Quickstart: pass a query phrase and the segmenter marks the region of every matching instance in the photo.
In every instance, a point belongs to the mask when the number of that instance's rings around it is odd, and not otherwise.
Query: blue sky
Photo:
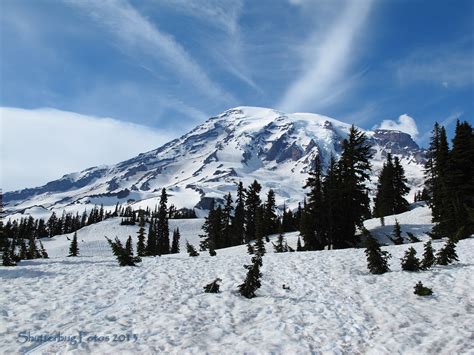
[[[423,0],[261,0],[149,0],[139,1],[35,0],[2,0],[0,4],[1,56],[0,107],[21,109],[10,118],[11,109],[2,111],[3,135],[7,131],[5,121],[18,130],[24,127],[19,111],[31,118],[40,107],[65,113],[58,119],[58,130],[68,130],[69,122],[79,117],[91,121],[107,117],[142,130],[144,125],[157,134],[144,146],[139,144],[128,152],[130,157],[141,149],[152,149],[170,138],[186,132],[207,118],[229,108],[242,105],[272,107],[288,112],[316,112],[369,129],[381,124],[414,131],[400,116],[407,115],[415,120],[419,144],[426,145],[429,137],[426,133],[436,121],[443,122],[451,132],[456,118],[473,121],[474,105],[474,1]],[[4,174],[2,185],[9,189],[43,181],[47,177],[43,173],[37,180],[11,183],[12,174]],[[41,120],[44,114],[39,114],[33,133],[50,136],[51,132],[41,132]],[[51,163],[50,175],[69,172],[53,168],[62,162],[58,152],[58,161]],[[128,156],[122,156],[98,156],[105,164]],[[76,165],[78,169],[101,162],[85,159]],[[11,156],[19,149],[11,147],[7,154]]]

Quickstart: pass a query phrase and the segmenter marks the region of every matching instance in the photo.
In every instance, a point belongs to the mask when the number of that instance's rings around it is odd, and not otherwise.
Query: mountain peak
[[[338,157],[342,150],[342,141],[348,134],[350,125],[326,116],[309,113],[286,113],[269,108],[240,106],[228,110],[217,116],[211,118],[184,135],[156,149],[115,165],[87,169],[79,173],[74,173],[40,187],[3,194],[7,213],[13,213],[36,205],[53,210],[83,210],[96,204],[114,207],[117,202],[133,204],[135,208],[154,207],[164,186],[169,192],[171,201],[176,207],[203,207],[201,202],[214,198],[220,199],[224,194],[235,191],[235,184],[241,181],[248,186],[255,178],[262,183],[264,194],[270,187],[275,191],[278,204],[294,207],[304,198],[303,186],[315,158],[319,155],[324,166],[329,163],[330,156]],[[377,130],[373,132],[367,132],[374,154],[373,164],[375,168],[373,184],[387,152],[399,155],[403,164],[414,169],[406,169],[414,188],[422,184],[421,167],[424,154],[410,136],[398,131]]]

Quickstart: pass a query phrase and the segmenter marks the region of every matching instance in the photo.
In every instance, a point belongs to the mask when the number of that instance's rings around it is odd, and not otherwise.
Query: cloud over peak
[[[398,120],[383,120],[381,124],[374,127],[374,129],[378,129],[397,130],[409,134],[415,141],[418,137],[419,132],[417,126],[417,125],[414,119],[406,114],[402,114],[404,115],[399,116]]]

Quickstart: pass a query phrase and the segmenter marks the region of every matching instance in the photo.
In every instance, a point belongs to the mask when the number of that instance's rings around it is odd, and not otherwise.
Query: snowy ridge
[[[208,120],[183,136],[170,142],[159,148],[115,165],[90,168],[78,173],[66,175],[41,187],[4,193],[5,213],[34,213],[31,208],[35,206],[50,210],[82,211],[96,204],[112,207],[118,202],[131,204],[136,208],[156,205],[161,188],[166,187],[172,203],[179,207],[207,209],[211,198],[220,199],[227,191],[235,192],[235,184],[242,180],[246,186],[256,179],[263,184],[263,194],[270,188],[275,190],[278,204],[294,208],[304,197],[303,185],[314,158],[319,155],[324,165],[328,164],[331,155],[339,157],[341,150],[341,143],[348,133],[350,125],[322,115],[303,113],[288,114],[267,108],[236,107]],[[387,153],[391,152],[400,157],[410,183],[413,189],[420,189],[423,178],[422,168],[424,161],[424,153],[408,135],[397,131],[377,130],[367,132],[373,147],[373,185]]]

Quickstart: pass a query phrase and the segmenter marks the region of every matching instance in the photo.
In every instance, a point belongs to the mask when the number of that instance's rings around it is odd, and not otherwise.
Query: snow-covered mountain
[[[341,150],[341,142],[347,135],[350,125],[322,115],[304,113],[288,114],[271,109],[251,107],[238,107],[211,118],[188,133],[156,149],[115,165],[89,168],[81,172],[66,175],[43,186],[5,193],[3,197],[7,214],[22,212],[48,212],[52,210],[81,210],[95,204],[113,206],[118,202],[131,204],[135,207],[155,206],[162,187],[166,187],[171,196],[170,200],[178,207],[205,209],[209,204],[211,198],[221,198],[227,192],[235,192],[237,182],[242,181],[246,186],[256,178],[263,186],[263,194],[271,187],[276,193],[278,204],[295,207],[304,197],[303,185],[314,158],[319,154],[324,165],[328,164],[331,155],[339,157]],[[400,157],[412,189],[420,189],[423,178],[424,153],[408,134],[398,131],[377,130],[366,132],[371,142],[374,155],[372,160],[373,170],[373,185],[388,151]]]

